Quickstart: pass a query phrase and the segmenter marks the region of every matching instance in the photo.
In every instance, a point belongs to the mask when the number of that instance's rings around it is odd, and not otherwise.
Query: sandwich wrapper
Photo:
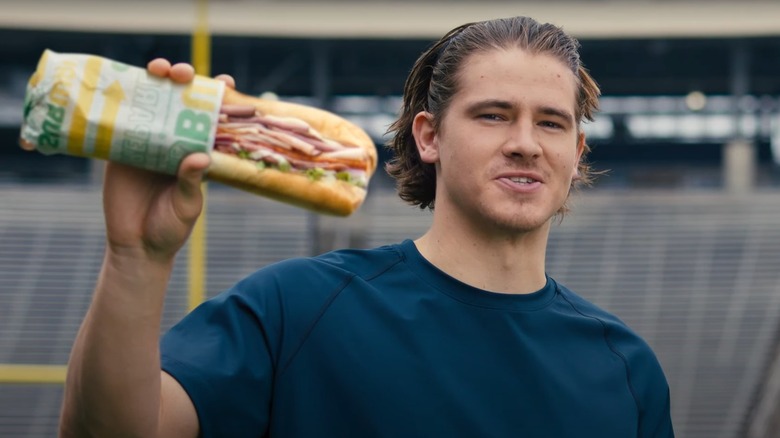
[[[213,147],[225,84],[221,81],[197,75],[190,84],[178,84],[168,79],[152,76],[144,69],[97,56],[84,54],[61,54],[47,49],[41,57],[36,70],[28,82],[25,98],[23,122],[20,135],[20,145],[25,149],[36,150],[44,154],[62,154],[108,160],[167,174],[175,174],[182,159],[192,152],[210,152]]]

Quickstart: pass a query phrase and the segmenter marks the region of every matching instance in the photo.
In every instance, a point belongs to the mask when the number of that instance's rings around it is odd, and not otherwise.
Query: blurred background
[[[258,95],[268,93],[335,111],[363,126],[375,140],[385,161],[385,131],[397,112],[404,79],[419,53],[449,29],[464,22],[522,14],[559,25],[580,39],[584,63],[602,87],[601,114],[585,127],[593,151],[589,158],[595,169],[609,171],[592,186],[573,195],[573,212],[553,228],[548,255],[548,273],[582,295],[620,316],[651,344],[664,367],[671,387],[673,417],[678,438],[780,437],[780,357],[778,350],[780,314],[780,3],[775,1],[651,0],[512,1],[376,0],[319,2],[299,0],[71,0],[0,0],[0,335],[0,437],[55,437],[65,368],[71,344],[86,309],[102,258],[103,226],[100,202],[102,162],[22,151],[17,144],[26,84],[43,50],[90,53],[141,66],[156,56],[191,62],[198,46],[212,73],[232,73],[241,92]],[[315,254],[336,247],[369,247],[419,236],[429,224],[430,215],[399,202],[389,179],[381,171],[372,181],[367,201],[359,212],[345,220],[323,217],[210,183],[204,237],[180,253],[167,300],[163,330],[182,317],[199,295],[212,296],[259,267],[287,257]],[[198,23],[206,23],[205,41],[192,38]]]

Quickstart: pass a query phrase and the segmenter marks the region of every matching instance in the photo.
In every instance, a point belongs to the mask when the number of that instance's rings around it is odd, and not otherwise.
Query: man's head
[[[514,17],[462,25],[453,29],[421,55],[415,64],[405,84],[403,104],[399,118],[389,129],[395,135],[388,145],[395,155],[386,167],[387,172],[396,179],[399,196],[404,200],[421,208],[434,208],[436,188],[436,170],[433,164],[423,162],[420,158],[412,131],[415,117],[421,112],[431,113],[433,129],[438,130],[454,96],[460,90],[459,75],[469,56],[499,49],[521,49],[533,55],[546,55],[555,58],[567,67],[576,81],[576,90],[574,114],[577,125],[584,120],[592,120],[598,106],[599,88],[584,68],[579,56],[579,42],[552,24],[541,24],[528,17]],[[582,158],[578,164],[578,183],[588,183],[590,179],[590,169]],[[584,144],[583,157],[588,153],[588,147]]]

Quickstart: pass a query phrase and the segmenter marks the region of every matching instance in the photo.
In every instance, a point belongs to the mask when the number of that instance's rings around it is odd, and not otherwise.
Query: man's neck
[[[421,237],[415,241],[418,250],[428,261],[456,279],[475,287],[493,292],[518,294],[535,292],[546,285],[545,269],[545,259],[549,222],[538,229],[523,233],[517,233],[510,236],[486,233],[472,232],[466,227],[460,227],[452,223],[443,226],[435,220],[432,227]]]

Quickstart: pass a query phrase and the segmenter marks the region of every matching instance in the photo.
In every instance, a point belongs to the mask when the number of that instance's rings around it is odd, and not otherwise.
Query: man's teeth
[[[529,184],[537,181],[533,179],[526,177],[511,177],[510,180],[516,183],[525,184]]]

